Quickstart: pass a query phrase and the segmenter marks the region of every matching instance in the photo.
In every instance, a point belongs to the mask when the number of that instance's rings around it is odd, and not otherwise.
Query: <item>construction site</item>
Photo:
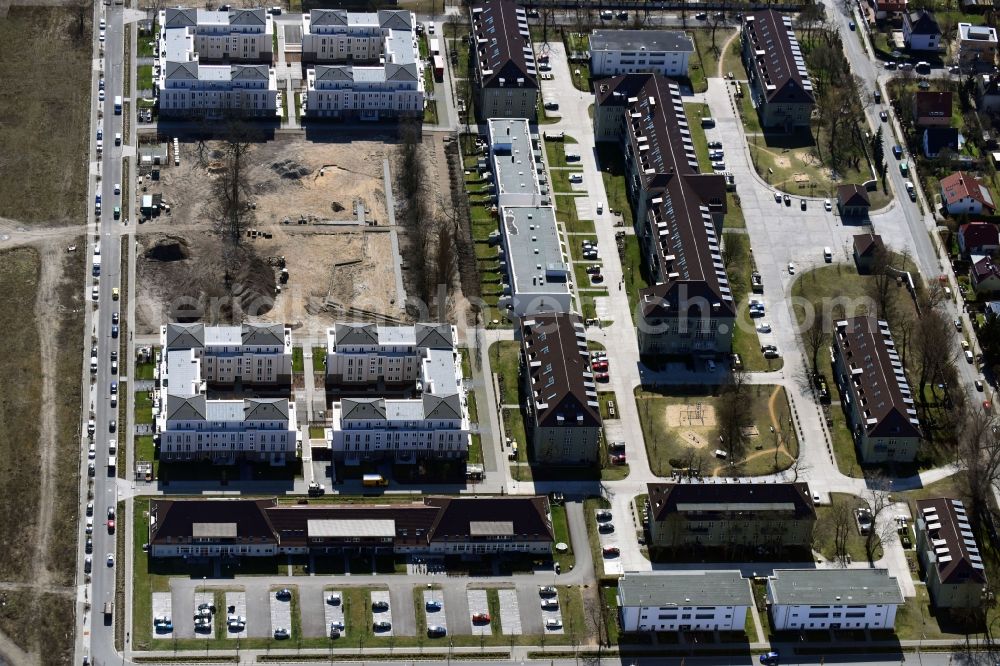
[[[224,141],[154,142],[139,151],[143,157],[135,194],[142,214],[138,223],[138,333],[152,333],[167,319],[212,322],[236,319],[285,322],[309,334],[321,334],[331,323],[350,318],[388,322],[405,320],[405,293],[400,267],[398,230],[387,205],[386,177],[391,175],[392,144],[382,140],[315,142],[296,134],[249,146],[246,179],[252,223],[247,226],[242,245],[251,250],[251,259],[242,263],[235,272],[226,273],[221,260],[223,240],[215,225],[216,181],[225,169]]]

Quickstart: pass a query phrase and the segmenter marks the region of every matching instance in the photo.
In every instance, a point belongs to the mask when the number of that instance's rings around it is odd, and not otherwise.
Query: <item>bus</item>
[[[363,486],[368,487],[381,487],[388,486],[388,482],[381,474],[365,474],[363,477]]]

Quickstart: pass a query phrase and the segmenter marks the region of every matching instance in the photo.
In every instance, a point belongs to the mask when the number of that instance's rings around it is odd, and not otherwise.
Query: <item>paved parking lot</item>
[[[607,532],[598,530],[600,545],[602,549],[602,558],[605,574],[611,575],[623,573],[623,562],[620,556],[612,556],[610,557],[603,555],[603,549],[607,546],[619,546],[617,530],[620,529],[618,525],[614,523],[614,531]],[[598,521],[598,525],[605,524],[613,524],[612,521]],[[595,510],[595,520],[598,512]]]
[[[394,635],[394,628],[392,625],[392,607],[390,601],[390,594],[388,590],[371,590],[372,616],[373,624],[384,620],[390,624],[390,629],[386,631],[379,631],[374,633],[380,636],[390,636]],[[388,605],[385,611],[376,611],[373,605],[379,602],[383,602]]]
[[[323,593],[324,620],[328,636],[335,622],[340,632],[342,637],[346,637],[346,626],[344,622],[343,599],[343,594],[341,590],[325,589]]]
[[[472,635],[491,635],[492,631],[490,623],[479,623],[471,622],[471,616],[480,613],[489,613],[488,608],[487,591],[483,589],[469,589],[467,593],[471,631]]]
[[[192,615],[197,611],[199,605],[206,604],[214,604],[214,592],[196,592],[194,595],[194,602],[192,608]],[[209,630],[195,631],[194,636],[198,638],[210,639],[214,637],[214,623],[209,628]]]
[[[442,591],[443,590],[424,590],[423,594],[424,606],[424,610],[426,621],[426,626],[441,626],[448,632],[447,614]],[[427,607],[428,602],[433,600],[442,605],[438,610],[432,610]]]
[[[405,581],[401,576],[392,580],[399,580],[389,584],[389,592],[391,603],[393,636],[416,636],[416,611],[413,592],[414,588],[413,584]]]
[[[173,621],[172,608],[172,602],[171,593],[167,592],[158,592],[152,594],[152,610],[153,618],[160,617],[166,617]],[[153,633],[153,637],[166,638],[170,638],[174,636],[173,631],[167,631],[162,628],[157,628],[154,624]]]
[[[539,589],[539,604],[542,613],[543,627],[546,634],[563,634],[564,630],[561,613],[561,606],[558,595],[542,595]],[[558,628],[550,628],[545,624],[553,620],[558,621]],[[554,603],[554,607],[547,608],[541,604]]]
[[[522,625],[517,593],[516,589],[499,589],[498,594],[499,600],[501,628],[503,633],[509,635],[518,635],[522,634]]]
[[[226,635],[230,638],[246,638],[248,635],[246,625],[243,630],[235,631],[228,628],[228,616],[231,615],[247,618],[247,613],[246,594],[243,592],[230,591],[225,593],[225,599],[227,618],[227,626]]]
[[[269,597],[270,619],[270,623],[272,635],[280,628],[286,630],[290,638],[292,637],[291,608],[290,598],[282,599],[278,599],[276,594],[277,590],[271,590]]]
[[[298,586],[298,606],[300,615],[302,635],[308,637],[329,637],[329,625],[325,620],[325,603],[322,588],[315,586]]]

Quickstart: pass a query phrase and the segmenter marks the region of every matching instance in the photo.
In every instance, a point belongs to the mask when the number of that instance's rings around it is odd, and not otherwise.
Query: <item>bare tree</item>
[[[889,480],[880,472],[876,472],[865,478],[868,488],[862,497],[870,516],[871,526],[865,539],[866,556],[870,564],[875,562],[876,548],[880,542],[885,543],[896,533],[891,520],[883,520],[881,526],[879,521],[883,514],[892,504]]]
[[[729,233],[724,236],[724,241],[721,254],[724,266],[728,271],[739,258],[747,253],[748,241],[748,237],[743,234]]]
[[[831,505],[830,513],[833,530],[834,551],[836,559],[842,563],[847,564],[848,549],[847,545],[851,532],[854,528],[854,520],[852,503],[841,497],[835,499]]]
[[[964,421],[964,427],[959,436],[957,460],[963,472],[957,476],[961,490],[967,501],[969,510],[975,521],[979,522],[987,518],[989,513],[989,503],[993,488],[1000,479],[1000,439],[995,430],[997,421],[978,410],[973,410]]]
[[[216,231],[223,241],[227,278],[233,267],[240,261],[246,232],[253,225],[255,214],[250,204],[251,188],[247,174],[249,167],[249,157],[252,147],[249,130],[241,123],[234,123],[229,127],[222,149],[222,168],[219,172],[214,189],[215,203],[211,213]]]
[[[896,257],[891,250],[880,244],[874,250],[871,268],[872,280],[868,282],[866,288],[867,294],[873,301],[876,309],[875,316],[882,319],[892,319],[894,310],[895,285],[897,280],[896,271]]]
[[[813,374],[818,374],[818,363],[819,353],[825,346],[828,334],[827,330],[828,326],[825,310],[821,304],[813,303],[813,315],[811,323],[804,333],[804,342],[809,353],[811,361]]]
[[[803,459],[801,449],[798,455],[793,461],[788,470],[791,474],[791,478],[790,481],[794,483],[799,481],[800,477],[809,471],[812,467]]]
[[[741,386],[732,384],[725,387],[721,393],[718,405],[718,429],[723,449],[727,451],[730,461],[734,463],[743,458],[749,440],[743,428],[752,422],[753,417],[750,402]]]
[[[933,378],[942,374],[944,366],[953,365],[953,337],[950,325],[938,310],[930,309],[923,312],[917,323],[913,343],[914,351],[919,367],[918,379],[919,387],[919,396],[923,402],[927,385]]]

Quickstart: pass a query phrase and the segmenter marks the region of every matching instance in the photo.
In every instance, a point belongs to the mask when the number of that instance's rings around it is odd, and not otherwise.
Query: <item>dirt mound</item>
[[[183,238],[170,236],[160,239],[150,248],[145,253],[145,258],[155,261],[169,262],[181,261],[190,258],[190,251],[187,243]]]
[[[345,208],[340,202],[334,201],[331,205],[332,210],[336,213],[341,212],[345,210]]]
[[[282,178],[294,180],[300,179],[312,173],[312,170],[291,159],[286,159],[275,162],[271,164],[271,169]]]

